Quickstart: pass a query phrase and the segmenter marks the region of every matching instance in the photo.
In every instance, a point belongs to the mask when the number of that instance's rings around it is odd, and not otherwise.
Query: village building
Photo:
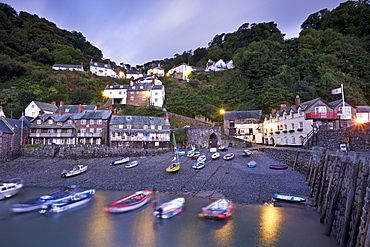
[[[370,106],[356,106],[356,122],[359,123],[366,123],[370,122]]]
[[[54,64],[52,67],[53,70],[64,70],[73,71],[84,72],[84,69],[82,63],[81,65],[77,65],[61,64]]]
[[[129,70],[131,71],[127,71],[126,74],[126,79],[133,80],[137,79],[144,76],[141,72],[140,70],[140,72],[135,70]]]
[[[56,102],[48,103],[40,102],[36,101],[32,101],[25,109],[25,116],[34,118],[35,117],[40,114],[51,114],[55,113],[58,109],[57,105],[56,107]]]
[[[119,77],[115,71],[111,66],[110,63],[106,64],[97,62],[90,61],[90,72],[98,76],[110,77],[115,78],[119,78]]]
[[[260,133],[260,127],[259,123],[262,115],[262,110],[251,110],[249,111],[225,111],[224,116],[223,128],[226,135],[233,136],[246,141],[254,141],[256,138],[256,134]]]
[[[110,141],[112,147],[133,147],[156,148],[167,146],[170,141],[170,124],[167,118],[161,117],[133,116],[119,115],[113,115],[110,121],[109,132],[110,130]]]
[[[111,102],[111,104],[120,104],[137,105],[135,106],[144,105],[152,105],[158,107],[162,107],[164,103],[165,97],[165,90],[164,86],[160,80],[154,75],[149,75],[130,81],[130,85],[121,85],[117,83],[113,83],[112,85],[107,85],[103,93],[104,96],[108,98]]]
[[[189,75],[194,71],[204,71],[204,69],[199,67],[191,66],[187,64],[183,63],[183,64],[176,66],[175,66],[167,72],[167,76],[172,78],[177,79],[188,81],[189,79]]]
[[[233,62],[234,61],[230,60],[226,62],[225,63],[223,59],[221,59],[215,62],[211,60],[208,60],[205,70],[206,72],[221,71],[229,69],[233,69],[234,67]]]
[[[147,75],[155,75],[159,77],[163,77],[165,76],[165,72],[164,68],[163,68],[159,66],[157,66],[157,67],[149,69],[147,72]]]

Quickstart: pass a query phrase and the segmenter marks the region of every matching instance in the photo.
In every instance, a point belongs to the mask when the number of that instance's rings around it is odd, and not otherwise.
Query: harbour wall
[[[366,247],[370,246],[370,180],[369,176],[370,164],[370,159],[362,154],[358,153],[331,152],[322,148],[317,148],[311,151],[268,148],[259,148],[259,151],[265,152],[275,159],[283,162],[305,175],[307,183],[311,188],[310,196],[314,207],[321,216],[320,222],[326,225],[325,235],[331,235],[336,239],[340,246],[351,246]]]

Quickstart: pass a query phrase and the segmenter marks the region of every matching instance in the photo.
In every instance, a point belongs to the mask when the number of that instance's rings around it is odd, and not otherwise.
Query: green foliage
[[[166,113],[162,110],[155,107],[151,105],[150,106],[146,105],[137,106],[129,105],[125,105],[118,104],[114,105],[114,108],[119,110],[119,115],[129,115],[144,116],[163,117],[165,114]]]

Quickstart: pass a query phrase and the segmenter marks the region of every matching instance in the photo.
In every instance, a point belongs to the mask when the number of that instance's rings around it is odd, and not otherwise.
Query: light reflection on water
[[[185,247],[210,246],[214,247],[233,246],[271,247],[276,246],[322,246],[333,247],[337,245],[333,239],[323,235],[325,226],[319,223],[319,216],[314,212],[298,208],[273,207],[264,205],[250,206],[238,205],[232,218],[218,221],[202,219],[197,216],[201,209],[212,201],[202,198],[186,197],[184,211],[170,219],[159,219],[152,216],[153,211],[150,204],[134,211],[120,214],[112,214],[102,211],[103,207],[108,203],[129,194],[131,192],[115,191],[97,191],[90,203],[79,208],[59,214],[41,216],[36,212],[20,215],[13,215],[7,210],[12,204],[32,198],[51,190],[38,188],[28,188],[16,196],[0,203],[0,238],[4,246],[22,246],[33,247],[46,246],[113,247],[117,246],[162,247]],[[167,195],[161,200],[164,201],[177,197],[176,195]]]

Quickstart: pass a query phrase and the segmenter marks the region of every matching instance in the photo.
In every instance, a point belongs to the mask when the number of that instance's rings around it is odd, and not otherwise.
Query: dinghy
[[[87,165],[82,165],[80,164],[75,166],[70,170],[63,170],[61,174],[61,177],[65,178],[81,174],[81,173],[86,172],[88,167]]]
[[[212,154],[211,157],[214,161],[215,160],[219,158],[220,158],[220,153],[218,152],[216,152]]]
[[[256,167],[256,162],[255,161],[252,161],[248,162],[247,166],[250,168],[252,168]]]
[[[214,219],[225,219],[229,217],[233,214],[234,208],[234,206],[232,202],[226,199],[220,199],[216,201],[203,208],[202,207],[202,211],[198,216],[203,218]]]
[[[8,198],[16,194],[23,186],[23,179],[19,178],[15,178],[15,179],[4,181],[0,181],[0,200],[2,200],[6,198]]]
[[[198,162],[198,161],[191,167],[198,170],[204,168],[205,164],[205,162]]]
[[[288,167],[288,165],[270,165],[269,167],[270,169],[274,169],[278,170],[287,169]]]
[[[306,200],[306,198],[299,196],[292,195],[286,194],[275,194],[273,197],[273,199],[278,201],[295,202],[305,202]]]
[[[226,154],[223,158],[225,160],[232,160],[233,159],[235,155],[232,153],[228,153],[230,154]]]
[[[128,164],[124,166],[127,168],[131,168],[134,167],[138,165],[138,161],[133,161]]]
[[[143,206],[147,203],[148,203],[152,195],[152,190],[141,190],[143,191],[138,191],[134,193],[119,199],[110,203],[106,206],[105,206],[103,210],[107,212],[114,213],[121,213],[133,210]]]
[[[109,164],[113,166],[115,165],[119,165],[129,162],[129,157],[126,157],[122,158],[118,160],[112,162]]]
[[[159,218],[163,218],[166,219],[174,216],[182,212],[185,201],[185,198],[180,197],[172,200],[168,202],[164,203],[158,207],[157,207],[153,213],[154,216]]]

